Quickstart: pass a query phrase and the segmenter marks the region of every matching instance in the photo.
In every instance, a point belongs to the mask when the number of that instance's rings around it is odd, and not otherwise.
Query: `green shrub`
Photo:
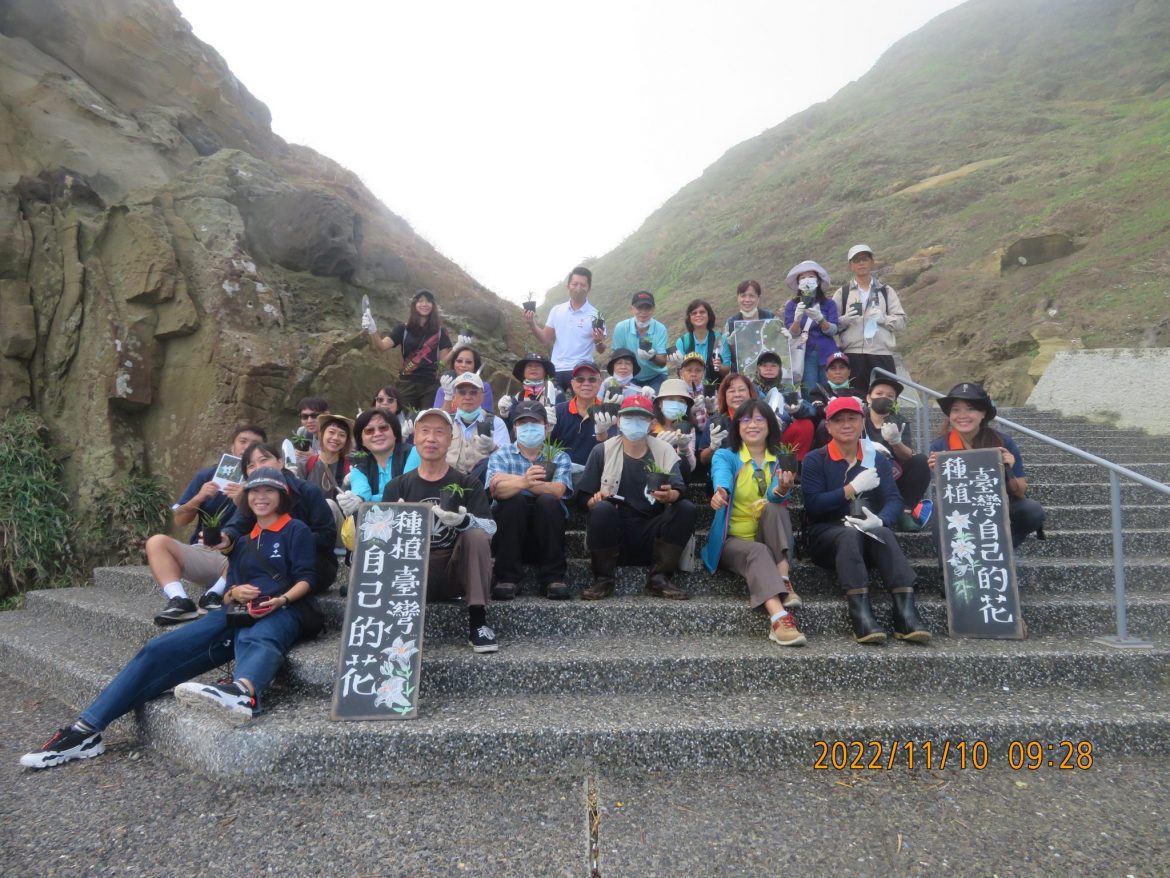
[[[77,570],[69,498],[62,485],[60,469],[50,454],[44,439],[45,427],[34,415],[8,412],[0,423],[0,598],[22,593],[34,587],[58,587],[72,584]]]
[[[87,515],[79,540],[81,544],[87,570],[97,566],[114,566],[145,563],[144,546],[146,539],[153,534],[166,532],[169,521],[170,496],[154,477],[138,473],[118,477],[110,486],[100,491]]]

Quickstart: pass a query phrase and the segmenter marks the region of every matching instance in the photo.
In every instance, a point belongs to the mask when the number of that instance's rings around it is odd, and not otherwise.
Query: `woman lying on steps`
[[[176,699],[183,705],[218,708],[232,721],[250,721],[264,692],[305,628],[315,626],[318,612],[310,596],[315,580],[315,539],[308,526],[289,516],[290,492],[278,468],[261,468],[252,473],[245,487],[246,501],[257,522],[247,539],[238,540],[231,553],[229,581],[236,583],[224,595],[225,607],[210,612],[186,626],[150,640],[71,725],[59,729],[40,750],[26,754],[20,760],[23,766],[40,769],[100,755],[105,750],[101,732],[114,720],[174,687]],[[186,681],[235,659],[235,679],[220,685]],[[246,607],[242,625],[228,615],[231,605]]]

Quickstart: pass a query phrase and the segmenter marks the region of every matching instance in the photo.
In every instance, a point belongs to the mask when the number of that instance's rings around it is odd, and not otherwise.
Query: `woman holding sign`
[[[781,646],[799,646],[807,643],[788,610],[800,607],[800,599],[791,586],[789,552],[792,528],[786,503],[795,480],[795,466],[790,470],[781,466],[780,456],[781,429],[774,412],[760,400],[747,400],[734,412],[728,447],[716,451],[712,464],[712,480],[715,490],[709,505],[716,512],[702,559],[712,574],[720,566],[746,578],[753,608],[762,606],[770,618],[770,639]]]
[[[179,704],[219,709],[235,722],[249,721],[257,710],[258,699],[284,662],[287,652],[302,634],[302,609],[309,606],[311,615],[320,612],[310,606],[314,582],[314,536],[306,524],[290,517],[290,492],[279,469],[262,468],[253,472],[244,488],[246,503],[256,522],[248,538],[236,543],[230,561],[232,587],[224,595],[225,607],[210,612],[185,627],[150,640],[72,724],[58,730],[41,749],[21,757],[22,766],[40,769],[103,754],[102,732],[114,720],[174,687]],[[224,683],[206,684],[188,681],[234,659],[234,679]]]
[[[989,424],[997,416],[997,409],[990,397],[981,385],[971,382],[963,382],[953,387],[946,396],[937,401],[946,418],[942,435],[934,440],[929,447],[928,465],[933,473],[938,452],[971,449],[1000,448],[1003,464],[1013,548],[1017,548],[1032,532],[1043,540],[1044,508],[1037,502],[1027,497],[1027,482],[1020,452],[1013,439],[992,429]]]

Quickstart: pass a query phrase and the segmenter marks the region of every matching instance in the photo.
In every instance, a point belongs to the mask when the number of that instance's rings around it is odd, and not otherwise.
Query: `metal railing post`
[[[1120,479],[1116,471],[1110,470],[1110,492],[1116,625],[1117,631],[1116,635],[1095,638],[1095,642],[1119,648],[1152,648],[1151,642],[1129,637],[1127,627],[1127,614],[1121,503]]]

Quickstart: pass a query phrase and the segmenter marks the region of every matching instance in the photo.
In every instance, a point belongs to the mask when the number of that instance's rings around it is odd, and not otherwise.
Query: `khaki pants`
[[[482,528],[472,527],[458,535],[453,546],[440,550],[432,550],[430,554],[427,584],[427,600],[446,600],[463,596],[468,606],[487,606],[489,602],[492,566],[491,551],[491,540]]]
[[[788,509],[781,504],[768,502],[763,508],[759,519],[755,542],[728,535],[720,557],[720,566],[744,577],[748,584],[751,606],[755,608],[761,605],[768,599],[788,592],[777,568],[777,563],[787,557],[790,544],[791,524]]]
[[[172,539],[176,553],[181,565],[181,578],[206,589],[215,584],[218,578],[225,574],[228,562],[226,556],[219,552],[201,545],[182,543]]]

